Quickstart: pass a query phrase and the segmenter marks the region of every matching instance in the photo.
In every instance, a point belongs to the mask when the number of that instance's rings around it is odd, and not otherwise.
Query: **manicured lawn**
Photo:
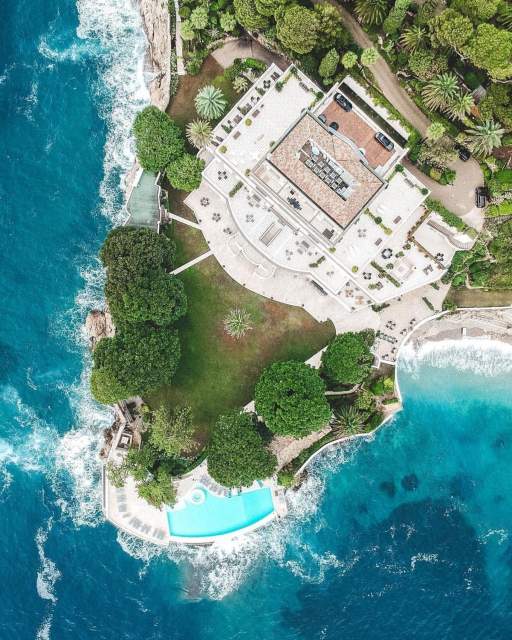
[[[452,289],[448,292],[447,300],[453,302],[458,306],[463,308],[476,307],[510,306],[512,303],[512,290],[502,289],[495,290],[473,289]]]
[[[164,402],[172,407],[181,403],[192,406],[198,430],[198,437],[202,443],[207,441],[209,431],[218,415],[232,408],[243,406],[252,399],[254,385],[264,367],[274,361],[290,359],[305,360],[322,348],[335,333],[331,322],[319,324],[302,309],[274,302],[251,292],[234,282],[222,269],[212,255],[204,261],[181,274],[187,290],[189,309],[187,316],[179,322],[182,350],[181,362],[172,386],[163,388],[148,399],[151,406]],[[252,315],[253,327],[241,340],[232,339],[224,332],[223,321],[227,313],[234,307],[245,308]],[[193,253],[200,245],[196,230],[175,225],[180,256],[189,259],[202,252]]]

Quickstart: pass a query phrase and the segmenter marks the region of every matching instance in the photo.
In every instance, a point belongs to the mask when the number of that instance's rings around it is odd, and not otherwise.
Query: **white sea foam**
[[[411,557],[410,565],[412,570],[415,570],[417,562],[423,562],[425,563],[434,564],[438,562],[439,558],[437,553],[430,554],[426,553],[418,553]]]
[[[500,341],[468,338],[463,340],[428,341],[421,344],[416,350],[411,342],[406,344],[400,354],[399,368],[411,374],[418,374],[421,367],[426,364],[438,368],[454,368],[464,371],[470,371],[477,374],[489,377],[512,373],[512,345]]]
[[[103,201],[102,213],[118,223],[123,219],[118,205],[118,196],[123,177],[134,161],[133,143],[131,135],[131,126],[136,113],[149,102],[149,95],[144,79],[144,59],[146,42],[137,5],[126,0],[78,0],[79,25],[77,32],[79,38],[98,42],[108,58],[101,80],[96,89],[102,116],[106,121],[108,126],[104,165],[104,178],[100,190],[100,194]]]
[[[57,62],[76,61],[85,56],[99,56],[102,64],[102,75],[94,89],[99,111],[107,126],[107,137],[104,153],[104,174],[100,189],[100,213],[116,224],[124,219],[122,208],[122,178],[134,161],[131,127],[136,112],[148,102],[149,96],[144,82],[143,67],[146,42],[137,5],[127,0],[77,0],[79,20],[77,35],[81,42],[62,52],[57,52],[41,43],[40,49],[44,54]],[[76,295],[74,307],[54,322],[54,330],[83,354],[84,370],[78,386],[61,389],[67,395],[75,415],[75,426],[58,441],[55,452],[55,470],[53,485],[59,496],[58,503],[64,513],[72,518],[75,525],[95,525],[102,521],[101,506],[99,449],[102,443],[101,431],[112,423],[112,410],[99,405],[90,396],[89,379],[91,361],[83,324],[87,310],[104,305],[103,292],[104,274],[97,256],[90,255],[77,266],[84,281],[84,288]],[[71,478],[72,490],[65,484]]]
[[[0,389],[0,400],[7,411],[11,410],[13,415],[12,419],[18,427],[9,438],[9,442],[0,439],[0,464],[2,468],[9,464],[15,464],[27,471],[37,471],[44,472],[50,465],[54,448],[54,443],[58,437],[56,430],[39,417],[33,409],[24,403],[16,389],[11,386],[5,386]]]
[[[37,631],[36,640],[50,640],[50,635],[51,627],[53,619],[53,614],[49,613],[44,619]]]
[[[37,573],[37,581],[36,586],[39,597],[45,600],[48,600],[55,604],[57,600],[55,593],[55,585],[61,576],[61,574],[54,562],[46,556],[44,546],[47,540],[53,524],[52,518],[50,518],[45,528],[41,527],[37,531],[35,539],[40,562],[40,567]]]

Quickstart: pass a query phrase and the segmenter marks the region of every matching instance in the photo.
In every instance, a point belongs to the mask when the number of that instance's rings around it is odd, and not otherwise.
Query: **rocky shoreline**
[[[138,0],[142,22],[147,41],[147,45],[145,57],[145,77],[150,96],[150,103],[163,111],[167,108],[170,98],[171,64],[171,53],[172,45],[170,17],[167,0]],[[106,306],[105,309],[94,309],[89,312],[86,318],[85,327],[89,342],[89,346],[92,352],[102,338],[115,336],[115,326],[109,310]],[[113,407],[116,413],[114,423],[104,431],[104,445],[100,454],[101,459],[106,458],[119,430],[129,427],[136,433],[140,427],[137,421],[126,408],[126,403],[118,403]],[[139,168],[136,160],[124,179],[125,196],[130,193]]]

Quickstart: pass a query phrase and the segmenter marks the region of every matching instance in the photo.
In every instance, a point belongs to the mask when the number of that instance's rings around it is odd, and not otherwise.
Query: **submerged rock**
[[[386,494],[390,497],[392,498],[395,496],[396,492],[396,487],[394,482],[392,481],[384,481],[380,483],[379,487],[382,492]]]
[[[402,487],[407,491],[415,491],[419,485],[419,481],[417,476],[413,473],[405,476],[402,478],[401,483]]]

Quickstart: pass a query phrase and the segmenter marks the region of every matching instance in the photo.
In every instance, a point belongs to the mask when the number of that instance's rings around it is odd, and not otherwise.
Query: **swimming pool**
[[[208,538],[224,535],[248,528],[269,517],[274,511],[274,507],[271,490],[266,487],[227,497],[220,497],[210,492],[203,485],[198,485],[187,495],[183,501],[167,512],[169,531],[171,537],[192,538]]]

